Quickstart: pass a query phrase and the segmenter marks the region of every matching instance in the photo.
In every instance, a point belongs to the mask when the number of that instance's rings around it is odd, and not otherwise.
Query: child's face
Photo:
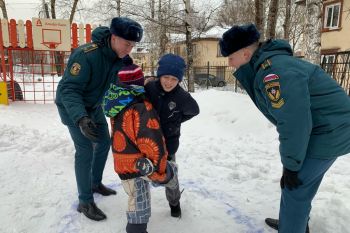
[[[160,82],[162,87],[165,92],[169,92],[173,90],[177,85],[179,82],[179,81],[175,76],[169,75],[164,75],[160,77]]]

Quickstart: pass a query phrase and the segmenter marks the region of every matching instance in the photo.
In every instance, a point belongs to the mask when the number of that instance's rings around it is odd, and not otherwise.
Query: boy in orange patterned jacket
[[[112,148],[114,160],[114,167],[116,172],[122,181],[123,188],[129,197],[128,204],[127,218],[128,222],[126,229],[126,233],[147,233],[147,224],[151,215],[150,194],[149,181],[169,187],[176,186],[178,180],[172,179],[177,169],[175,163],[169,162],[167,160],[168,153],[166,149],[165,141],[160,127],[158,115],[149,101],[144,97],[144,87],[133,85],[132,80],[138,80],[139,85],[139,72],[137,68],[134,72],[126,67],[120,71],[128,76],[119,79],[125,83],[112,84],[110,88],[106,93],[103,104],[105,115],[111,118],[112,136]]]

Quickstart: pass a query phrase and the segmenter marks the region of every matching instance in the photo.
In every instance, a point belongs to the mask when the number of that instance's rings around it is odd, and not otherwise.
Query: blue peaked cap
[[[139,42],[141,41],[143,34],[143,29],[141,25],[137,22],[129,18],[125,17],[116,17],[112,19],[110,27],[110,32],[115,35],[120,37],[126,40],[132,41]]]
[[[233,53],[254,43],[258,41],[259,41],[260,36],[259,32],[254,24],[246,24],[248,25],[238,26],[236,25],[231,28],[225,32],[219,42],[221,53],[224,57],[226,57]]]

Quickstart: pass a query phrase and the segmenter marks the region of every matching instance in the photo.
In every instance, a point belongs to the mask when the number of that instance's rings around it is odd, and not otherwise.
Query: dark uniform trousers
[[[110,147],[110,139],[109,132],[107,124],[96,124],[98,128],[98,141],[94,142],[91,141],[82,134],[79,127],[72,125],[68,125],[69,132],[73,140],[76,151],[75,156],[75,171],[80,203],[88,203],[93,202],[93,198],[92,187],[101,183],[104,169]]]
[[[175,206],[179,204],[180,196],[181,198],[181,193],[179,188],[178,175],[178,171],[174,178],[176,181],[176,186],[171,188],[167,187],[165,189],[166,197],[170,205]],[[170,154],[168,160],[175,162],[176,162],[175,155],[176,154],[172,154],[171,156]]]

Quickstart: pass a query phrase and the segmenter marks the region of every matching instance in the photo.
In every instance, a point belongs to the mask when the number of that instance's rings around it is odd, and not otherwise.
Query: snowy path
[[[181,143],[177,158],[180,168],[180,178],[181,186],[184,190],[181,202],[184,216],[179,220],[171,218],[163,188],[152,188],[152,216],[148,229],[150,233],[259,233],[277,232],[266,227],[263,219],[268,216],[277,217],[278,211],[280,190],[278,185],[281,172],[281,167],[279,159],[277,134],[274,129],[257,111],[246,96],[229,92],[211,91],[203,91],[194,95],[201,108],[200,116],[183,125]],[[77,205],[75,179],[73,167],[73,157],[74,149],[67,130],[58,120],[57,112],[54,105],[36,105],[16,103],[8,107],[0,105],[0,202],[0,233],[110,233],[123,232],[126,224],[125,213],[127,198],[113,169],[112,155],[107,161],[104,177],[104,183],[118,191],[117,196],[107,197],[95,195],[96,204],[109,215],[107,221],[97,223],[89,220],[75,211]],[[327,174],[314,202],[310,224],[312,232],[323,233],[350,233],[348,227],[350,220],[350,156],[344,156],[339,159]]]

